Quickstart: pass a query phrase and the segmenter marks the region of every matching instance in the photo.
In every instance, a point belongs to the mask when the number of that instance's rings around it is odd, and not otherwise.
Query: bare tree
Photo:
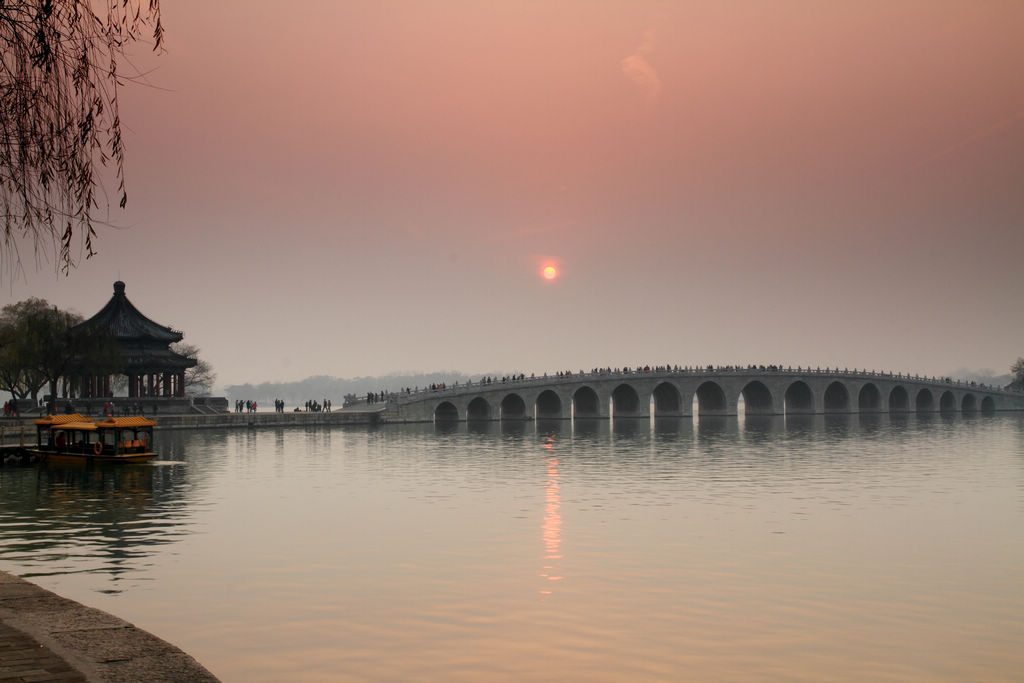
[[[100,167],[112,165],[121,207],[125,207],[124,158],[117,92],[124,79],[117,69],[126,45],[137,40],[143,30],[151,30],[155,49],[160,49],[163,37],[158,0],[0,0],[0,231],[0,272],[13,276],[22,266],[20,243],[31,243],[37,268],[49,252],[52,248],[56,265],[65,274],[76,265],[76,253],[94,256],[95,210],[110,209],[102,188]]]
[[[171,350],[183,356],[196,360],[196,365],[185,370],[185,390],[187,395],[196,396],[209,396],[216,379],[216,375],[210,363],[198,357],[200,349],[194,345],[179,342],[171,345]]]

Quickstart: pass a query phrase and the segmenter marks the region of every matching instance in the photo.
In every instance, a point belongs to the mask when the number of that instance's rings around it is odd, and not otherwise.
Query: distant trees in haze
[[[75,264],[74,243],[79,242],[87,257],[94,255],[96,212],[110,208],[101,184],[102,167],[112,166],[117,183],[118,204],[123,208],[127,200],[124,179],[124,155],[117,92],[125,77],[117,70],[127,45],[137,40],[143,30],[150,32],[157,50],[164,39],[158,0],[0,0],[0,251],[0,273],[11,276],[23,266],[19,243],[31,244],[37,268],[51,249],[55,252],[55,265],[66,274]]]

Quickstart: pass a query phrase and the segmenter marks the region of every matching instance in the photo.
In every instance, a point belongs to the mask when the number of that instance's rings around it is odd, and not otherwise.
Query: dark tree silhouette
[[[0,311],[0,389],[10,392],[13,398],[37,397],[40,390],[48,385],[50,394],[56,395],[59,382],[64,379],[76,390],[80,390],[80,379],[83,374],[115,374],[121,372],[122,360],[116,342],[107,330],[76,330],[72,328],[83,320],[80,315],[53,307],[46,300],[32,298],[5,306]]]
[[[56,266],[65,274],[76,265],[76,254],[94,255],[96,212],[110,207],[102,188],[102,167],[112,166],[121,208],[125,206],[124,160],[117,92],[124,79],[117,69],[127,44],[136,41],[144,30],[152,34],[155,50],[160,49],[163,37],[158,0],[0,0],[0,231],[0,272],[13,276],[22,266],[21,244],[31,244],[36,267],[53,257]]]
[[[1011,389],[1011,390],[1024,391],[1024,358],[1018,358],[1011,366],[1011,372],[1013,376],[1013,379],[1007,388]]]

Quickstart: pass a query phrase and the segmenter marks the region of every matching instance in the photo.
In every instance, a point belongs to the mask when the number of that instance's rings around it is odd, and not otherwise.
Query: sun
[[[558,271],[554,266],[548,265],[542,269],[542,275],[545,279],[550,280],[555,279],[558,275]]]

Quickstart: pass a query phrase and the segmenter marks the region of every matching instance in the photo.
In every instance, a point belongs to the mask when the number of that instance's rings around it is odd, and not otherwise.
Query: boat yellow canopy
[[[45,417],[34,420],[34,424],[42,426],[63,426],[69,423],[92,423],[92,419],[76,413],[74,414],[69,414],[49,415]]]
[[[97,427],[108,429],[113,428],[121,429],[128,428],[147,427],[156,426],[156,422],[141,416],[132,416],[128,417],[108,417],[96,423]]]
[[[95,423],[89,422],[67,422],[67,423],[56,425],[55,428],[65,430],[88,431],[96,431],[98,427]]]

